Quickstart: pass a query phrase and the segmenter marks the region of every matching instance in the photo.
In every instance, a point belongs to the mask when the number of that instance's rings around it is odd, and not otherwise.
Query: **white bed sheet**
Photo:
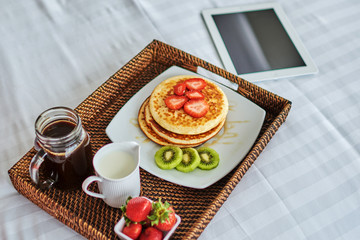
[[[319,68],[319,73],[315,75],[257,83],[262,87],[292,101],[293,106],[287,119],[199,238],[202,239],[359,239],[360,231],[360,2],[356,0],[320,0],[280,0],[285,12]],[[38,114],[47,108],[60,105],[75,107],[116,71],[154,39],[163,41],[221,67],[222,65],[200,14],[202,9],[260,2],[256,0],[213,1],[209,0],[155,1],[137,0],[109,1],[22,0],[16,1],[0,0],[0,198],[0,239],[83,239],[80,235],[43,211],[16,191],[11,184],[7,171],[32,147],[34,135],[34,121]]]

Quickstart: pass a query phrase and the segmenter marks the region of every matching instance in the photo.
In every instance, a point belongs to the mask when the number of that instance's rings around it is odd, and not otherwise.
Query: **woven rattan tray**
[[[262,151],[280,126],[285,120],[291,107],[291,102],[242,79],[202,60],[164,43],[154,40],[144,49],[111,77],[79,105],[76,109],[91,137],[91,143],[94,152],[110,141],[105,133],[105,129],[114,116],[129,99],[140,89],[151,80],[171,66],[179,66],[195,72],[198,66],[202,67],[239,85],[238,92],[266,110],[266,117],[260,133],[254,145],[244,159],[235,169],[220,180],[206,189],[195,189],[183,187],[163,180],[141,169],[141,181],[142,195],[155,199],[161,198],[173,204],[182,221],[172,238],[177,239],[197,239],[240,180]],[[121,211],[107,206],[102,200],[87,196],[81,189],[69,193],[54,189],[43,191],[32,184],[29,175],[29,162],[36,152],[31,148],[9,171],[9,175],[12,182],[17,191],[56,218],[89,239],[117,239],[113,229],[116,223],[121,217]],[[96,191],[96,185],[91,186]]]

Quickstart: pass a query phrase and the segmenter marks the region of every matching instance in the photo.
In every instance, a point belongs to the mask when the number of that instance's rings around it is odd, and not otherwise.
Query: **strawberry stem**
[[[166,200],[165,203],[163,203],[161,202],[161,198],[158,198],[160,199],[156,202],[153,202],[152,205],[152,211],[150,215],[148,217],[149,220],[151,220],[151,226],[157,225],[157,224],[166,222],[169,218],[169,215],[172,211],[169,209],[170,205]]]

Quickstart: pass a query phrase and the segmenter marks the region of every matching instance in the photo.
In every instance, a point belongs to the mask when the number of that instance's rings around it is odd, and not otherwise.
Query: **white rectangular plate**
[[[189,173],[184,173],[174,169],[170,170],[163,170],[157,167],[154,160],[155,152],[162,147],[154,143],[146,137],[138,126],[137,119],[139,109],[144,100],[150,95],[155,87],[161,82],[170,77],[177,75],[194,75],[194,77],[204,77],[182,68],[173,66],[168,69],[159,75],[146,85],[129,100],[119,111],[114,117],[106,129],[106,133],[112,142],[131,141],[136,141],[141,145],[140,156],[140,167],[152,174],[171,182],[188,187],[202,189],[207,187],[218,181],[236,167],[246,155],[254,143],[261,129],[266,114],[264,110],[249,100],[229,88],[219,85],[226,95],[229,102],[229,110],[225,124],[222,130],[214,137],[203,145],[211,147],[219,153],[220,158],[220,162],[217,168],[208,171],[197,169]]]

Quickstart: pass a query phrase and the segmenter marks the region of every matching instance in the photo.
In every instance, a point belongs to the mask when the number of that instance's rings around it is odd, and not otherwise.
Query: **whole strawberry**
[[[142,225],[138,223],[131,223],[125,226],[124,227],[122,231],[123,233],[132,239],[136,239],[140,236],[142,229]]]
[[[168,202],[162,203],[160,198],[157,202],[153,202],[152,205],[152,210],[150,214],[151,215],[147,217],[151,220],[151,226],[153,226],[162,231],[169,231],[175,225],[176,221],[175,212],[173,208]]]
[[[127,223],[132,222],[139,223],[146,220],[152,208],[152,204],[151,203],[148,199],[141,197],[136,197],[134,198],[129,198],[126,202],[126,204],[121,207],[121,209],[124,213],[124,217]]]
[[[146,230],[142,232],[139,238],[139,240],[162,240],[163,236],[163,233],[159,230],[153,227],[149,227],[145,229]]]

